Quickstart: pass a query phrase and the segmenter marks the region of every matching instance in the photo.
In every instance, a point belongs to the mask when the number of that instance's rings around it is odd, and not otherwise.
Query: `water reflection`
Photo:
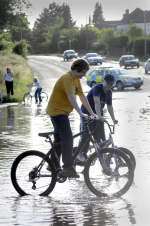
[[[27,197],[19,197],[15,199],[13,203],[11,209],[14,214],[13,219],[16,225],[20,225],[23,218],[26,226],[29,223],[33,225],[40,225],[40,224],[49,226],[50,225],[80,225],[84,226],[99,225],[103,226],[108,225],[117,225],[114,215],[111,210],[110,207],[105,204],[104,201],[96,201],[88,200],[88,197],[80,200],[79,202],[72,200],[72,202],[68,202],[62,203],[52,198],[30,197],[30,203]]]

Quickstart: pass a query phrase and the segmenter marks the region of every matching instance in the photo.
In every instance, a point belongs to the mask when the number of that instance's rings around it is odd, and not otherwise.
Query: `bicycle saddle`
[[[48,138],[49,136],[54,135],[54,132],[45,132],[43,133],[42,133],[37,134],[41,137],[43,137]]]

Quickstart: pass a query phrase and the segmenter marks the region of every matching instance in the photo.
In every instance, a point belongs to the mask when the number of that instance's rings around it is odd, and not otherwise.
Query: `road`
[[[31,149],[37,149],[46,152],[48,148],[48,144],[41,138],[38,137],[38,132],[47,131],[53,128],[45,111],[46,105],[38,107],[34,104],[32,106],[25,106],[21,104],[17,106],[12,106],[0,109],[0,117],[1,121],[0,128],[0,179],[1,183],[0,190],[0,225],[5,226],[13,226],[17,225],[22,226],[37,225],[35,226],[65,225],[90,226],[94,225],[101,226],[128,226],[132,225],[143,226],[150,226],[149,204],[150,196],[149,190],[150,184],[150,150],[149,146],[150,124],[150,97],[149,99],[150,82],[149,75],[145,76],[142,68],[139,69],[131,69],[132,73],[140,74],[144,76],[144,85],[141,90],[128,89],[122,92],[113,92],[113,101],[116,117],[119,121],[114,138],[115,144],[121,146],[128,148],[133,152],[136,158],[137,164],[135,175],[134,183],[130,190],[120,199],[106,201],[95,197],[87,188],[82,177],[76,181],[68,181],[63,184],[57,184],[56,188],[49,197],[19,197],[12,185],[10,179],[10,171],[11,165],[15,157],[24,151]],[[71,62],[63,62],[61,58],[54,56],[29,56],[29,63],[33,69],[34,73],[39,76],[44,90],[50,93],[56,79],[70,67]],[[72,114],[72,128],[74,133],[79,130],[79,118],[75,111]],[[84,79],[82,82],[85,93],[89,90]]]

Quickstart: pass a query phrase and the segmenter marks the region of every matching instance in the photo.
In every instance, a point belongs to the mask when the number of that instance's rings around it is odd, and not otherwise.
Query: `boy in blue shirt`
[[[105,104],[107,104],[107,108],[112,120],[114,124],[118,123],[118,122],[115,118],[114,112],[112,104],[112,89],[114,82],[114,77],[109,74],[105,76],[104,81],[102,84],[98,84],[93,87],[89,92],[87,96],[88,101],[93,111],[97,115],[100,120],[95,121],[91,126],[94,128],[94,136],[98,143],[101,139],[105,140],[104,122],[103,111]],[[82,152],[77,157],[79,161],[83,162],[86,160],[87,156],[86,156],[89,146],[90,139],[89,136],[88,132],[82,135],[79,144],[79,149],[82,148]],[[83,117],[81,119],[81,123],[80,128],[81,126],[81,131],[86,130],[86,119],[87,118]],[[85,114],[89,115],[89,114],[83,105],[81,107],[81,111]]]

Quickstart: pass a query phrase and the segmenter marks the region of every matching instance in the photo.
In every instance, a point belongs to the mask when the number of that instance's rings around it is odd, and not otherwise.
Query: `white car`
[[[93,65],[102,64],[103,60],[103,57],[102,56],[97,54],[98,53],[87,53],[83,58],[87,60],[90,65]]]
[[[145,74],[149,74],[147,73],[150,72],[150,57],[145,63],[145,67],[144,65],[145,70]]]

